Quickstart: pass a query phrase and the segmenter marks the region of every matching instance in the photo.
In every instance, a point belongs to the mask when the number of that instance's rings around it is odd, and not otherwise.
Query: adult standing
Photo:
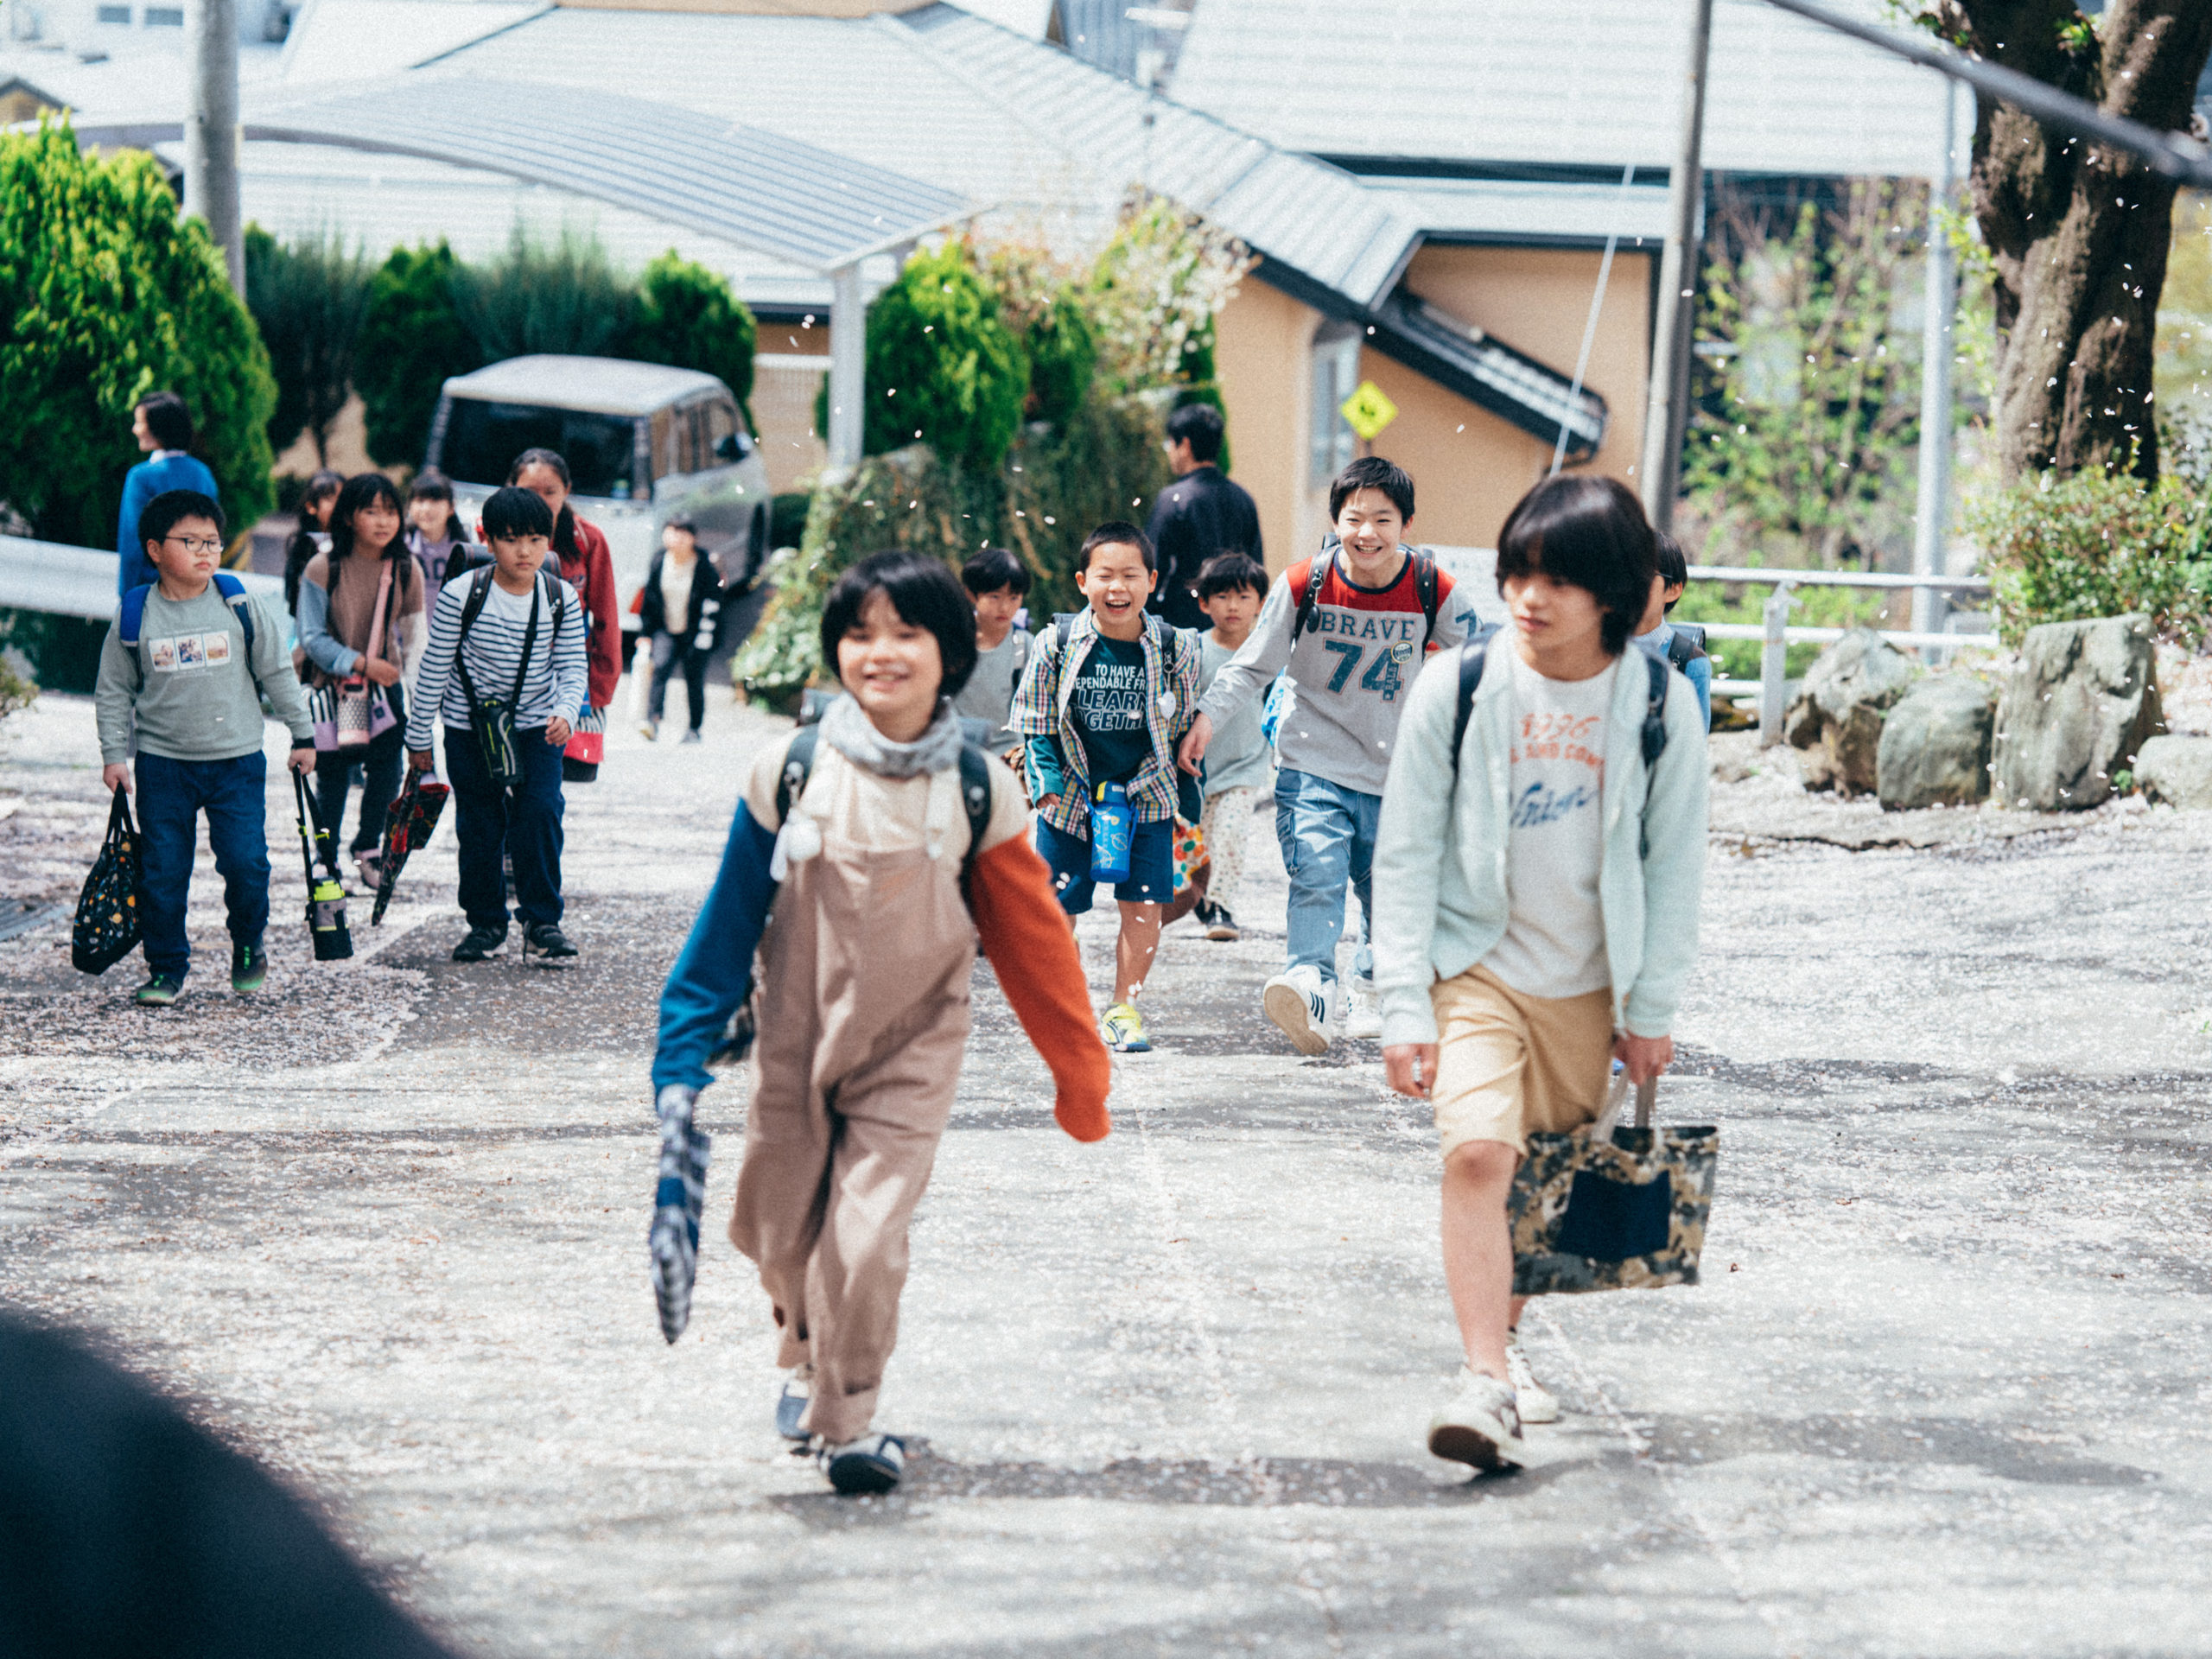
[[[594,754],[604,730],[606,713],[620,683],[622,667],[622,632],[609,545],[601,531],[575,514],[569,505],[570,472],[563,456],[548,448],[524,450],[513,463],[508,483],[531,491],[545,501],[556,521],[551,547],[560,561],[559,575],[575,588],[585,609],[588,696],[563,765],[564,781],[588,782],[595,778],[598,762],[580,758],[581,739],[588,738]]]
[[[385,813],[400,785],[406,714],[402,678],[421,653],[424,632],[424,579],[402,535],[403,511],[396,488],[385,474],[369,472],[350,480],[339,494],[330,520],[331,549],[308,563],[299,589],[298,625],[302,646],[313,664],[317,720],[317,815],[334,849],[340,839],[353,765],[365,767],[359,824],[351,848],[363,886],[373,888],[380,874],[377,855]],[[367,696],[371,704],[368,741],[339,746],[340,703],[349,694]]]
[[[192,422],[183,400],[174,391],[160,391],[142,398],[133,410],[132,435],[149,459],[131,467],[126,475],[118,518],[117,543],[119,557],[118,595],[158,579],[138,535],[139,518],[156,495],[186,489],[219,501],[218,485],[209,467],[189,453],[193,437]]]
[[[1194,591],[1202,568],[1219,553],[1242,552],[1264,565],[1261,526],[1252,496],[1223,473],[1217,464],[1225,433],[1221,412],[1209,404],[1192,403],[1173,411],[1166,423],[1167,452],[1177,481],[1160,494],[1147,531],[1157,552],[1159,579],[1148,607],[1173,627],[1204,629],[1209,625]]]
[[[644,736],[657,741],[670,677],[680,671],[685,683],[689,723],[683,742],[699,743],[704,711],[706,669],[718,636],[722,587],[711,563],[699,557],[694,523],[682,516],[671,518],[664,527],[662,549],[655,555],[641,593],[640,632],[651,645],[651,687]]]

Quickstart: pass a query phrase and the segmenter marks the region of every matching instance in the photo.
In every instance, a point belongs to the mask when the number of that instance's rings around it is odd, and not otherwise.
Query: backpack
[[[1311,563],[1308,578],[1294,618],[1289,643],[1294,648],[1300,636],[1312,624],[1320,592],[1341,542],[1332,533]],[[1422,646],[1425,653],[1433,639],[1440,602],[1437,563],[1431,550],[1417,546],[1408,552],[1414,567],[1416,594],[1426,622]]]
[[[213,573],[211,582],[240,624],[245,638],[244,664],[257,694],[262,691],[259,677],[251,663],[256,636],[251,602],[241,581],[232,572],[218,570]],[[146,601],[156,584],[151,582],[134,588],[122,596],[118,608],[118,643],[135,653],[139,645]]]
[[[1498,625],[1491,625],[1475,631],[1461,648],[1458,670],[1452,761],[1455,785],[1459,770],[1461,752],[1476,693],[1484,673],[1489,643],[1502,630]],[[1670,666],[1656,654],[1645,651],[1637,653],[1646,664],[1649,678],[1647,705],[1641,733],[1641,747],[1647,771],[1647,810],[1654,768],[1667,746],[1668,735],[1663,720]],[[1648,832],[1642,836],[1640,851],[1649,856]]]
[[[990,774],[994,760],[979,745],[963,741],[958,765],[961,795],[970,832],[970,842],[963,861],[962,878],[963,890],[988,824],[991,810]],[[787,821],[792,803],[802,795],[808,782],[820,737],[819,723],[800,727],[792,739],[776,785],[775,804],[779,824]]]
[[[1685,671],[1691,662],[1707,656],[1706,629],[1701,626],[1688,624],[1671,624],[1672,630],[1666,652],[1666,659],[1675,668]]]

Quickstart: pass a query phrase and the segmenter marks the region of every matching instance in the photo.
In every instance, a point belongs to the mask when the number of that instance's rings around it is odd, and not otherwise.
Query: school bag
[[[1667,661],[1675,668],[1685,671],[1692,662],[1708,655],[1706,630],[1701,626],[1690,624],[1678,623],[1670,625],[1672,629],[1666,652]]]
[[[212,574],[212,583],[240,623],[245,636],[245,658],[250,676],[256,632],[251,601],[241,581],[232,572],[218,570]],[[126,649],[135,652],[139,644],[147,599],[157,584],[149,583],[133,588],[123,595],[118,608],[118,642]]]
[[[142,936],[142,916],[137,902],[142,868],[139,839],[124,789],[119,785],[113,791],[108,827],[103,844],[80,892],[73,925],[72,962],[77,970],[97,976],[136,948]]]
[[[1320,592],[1341,543],[1332,532],[1325,537],[1321,550],[1312,561],[1307,579],[1294,617],[1289,643],[1294,648],[1301,634],[1312,626]],[[1433,554],[1426,548],[1416,546],[1407,550],[1414,565],[1416,594],[1426,621],[1422,648],[1426,651],[1433,639],[1440,602],[1437,565]]]
[[[486,603],[496,571],[487,566],[476,575],[464,605],[454,646],[453,665],[461,680],[469,710],[471,726],[492,781],[500,789],[511,789],[521,784],[524,773],[514,721],[534,652],[541,602],[550,602],[553,611],[549,653],[556,646],[566,605],[557,588],[541,568],[537,575],[537,589],[511,696],[504,702],[480,697],[465,664],[464,645],[467,632]]]

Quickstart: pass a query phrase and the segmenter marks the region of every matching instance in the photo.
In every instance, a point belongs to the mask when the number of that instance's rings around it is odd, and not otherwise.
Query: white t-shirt
[[[1572,997],[1605,988],[1610,985],[1599,897],[1606,715],[1611,704],[1618,661],[1591,679],[1568,682],[1548,679],[1511,653],[1513,710],[1507,874],[1510,908],[1507,931],[1484,963],[1505,983],[1525,995],[1550,999]]]

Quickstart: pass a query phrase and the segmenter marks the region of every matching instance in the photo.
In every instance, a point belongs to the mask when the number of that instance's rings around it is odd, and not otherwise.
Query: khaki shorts
[[[1613,1031],[1611,990],[1603,989],[1572,998],[1549,999],[1523,995],[1480,965],[1431,988],[1432,1002],[1439,1028],[1440,1052],[1432,1096],[1443,1155],[1471,1141],[1499,1141],[1523,1153],[1529,1132],[1567,1132],[1594,1121],[1601,1114],[1609,1082]]]

